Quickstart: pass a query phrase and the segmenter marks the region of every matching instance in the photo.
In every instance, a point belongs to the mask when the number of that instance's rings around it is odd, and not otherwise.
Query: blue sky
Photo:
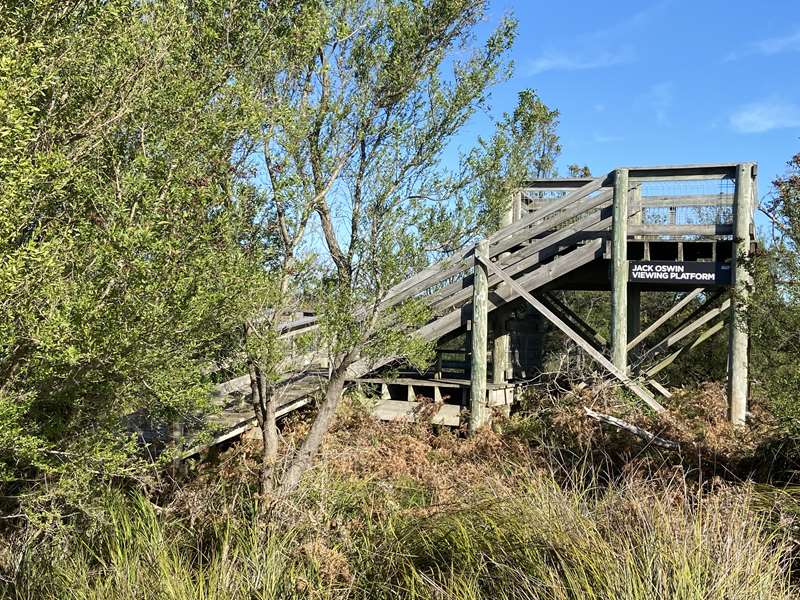
[[[673,0],[648,4],[639,2],[527,2],[520,0],[493,0],[486,31],[508,12],[519,20],[518,40],[511,54],[516,66],[513,78],[493,91],[492,116],[514,109],[518,90],[533,87],[548,105],[561,111],[559,132],[563,148],[559,169],[565,173],[567,163],[587,164],[596,175],[619,166],[692,163],[754,161],[759,163],[759,192],[763,197],[775,176],[785,172],[785,163],[800,147],[800,5],[785,0],[756,2],[704,0]],[[487,118],[482,115],[460,135],[460,142],[486,133]]]

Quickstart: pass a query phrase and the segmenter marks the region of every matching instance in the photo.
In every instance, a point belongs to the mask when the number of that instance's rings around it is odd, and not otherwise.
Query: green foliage
[[[260,247],[273,258],[266,262],[281,281],[282,294],[273,308],[297,306],[298,297],[320,317],[320,342],[336,365],[390,354],[417,362],[430,352],[408,334],[429,316],[417,303],[385,312],[378,309],[390,288],[436,258],[495,228],[507,206],[510,190],[528,175],[550,172],[558,147],[555,131],[557,112],[548,109],[532,91],[523,92],[515,113],[503,117],[494,136],[463,156],[459,169],[449,171],[441,164],[444,149],[475,112],[486,104],[491,86],[508,77],[510,66],[503,58],[515,35],[515,21],[505,18],[481,45],[475,43],[473,30],[486,14],[486,2],[389,0],[381,2],[308,3],[279,70],[266,74],[258,81],[266,110],[248,145],[254,152],[250,197],[257,226],[247,233],[248,247]],[[310,264],[318,268],[317,277],[308,277]],[[275,363],[262,365],[269,372]]]
[[[242,60],[242,47],[256,12],[213,2],[197,3],[192,11],[182,2],[133,3],[121,0],[99,3],[40,1],[7,5],[0,17],[0,285],[3,292],[0,320],[0,463],[8,497],[24,493],[28,505],[38,499],[55,507],[77,499],[93,480],[140,475],[131,458],[130,415],[137,414],[156,425],[191,413],[207,405],[208,387],[203,374],[230,329],[240,321],[243,263],[233,237],[239,214],[229,208],[236,144],[245,122],[239,83],[233,77],[233,66]]]
[[[774,191],[761,208],[771,218],[773,235],[755,256],[750,265],[753,278],[752,296],[748,313],[750,324],[752,371],[755,393],[766,402],[771,411],[795,433],[800,432],[800,414],[795,394],[800,387],[800,364],[797,359],[800,354],[800,339],[797,334],[800,326],[800,153],[788,163],[789,173],[774,182]]]

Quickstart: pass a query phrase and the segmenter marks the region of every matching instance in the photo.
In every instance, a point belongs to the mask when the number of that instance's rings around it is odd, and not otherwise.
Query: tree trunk
[[[278,442],[276,420],[275,393],[274,386],[268,382],[261,369],[257,366],[256,368],[260,378],[259,385],[259,398],[260,402],[259,409],[263,418],[262,435],[264,455],[271,461],[276,458],[278,449]]]
[[[349,356],[332,371],[327,386],[324,401],[307,436],[283,477],[280,488],[281,494],[286,494],[294,490],[307,470],[312,466],[313,460],[321,445],[325,435],[332,425],[337,407],[341,399],[348,369],[352,361]]]
[[[277,455],[278,445],[274,388],[269,382],[260,364],[249,355],[247,361],[251,392],[251,401],[256,419],[261,432],[262,454],[260,480],[260,491],[262,495],[272,490],[272,468]],[[249,323],[244,326],[245,346],[248,337],[252,332],[252,327]]]

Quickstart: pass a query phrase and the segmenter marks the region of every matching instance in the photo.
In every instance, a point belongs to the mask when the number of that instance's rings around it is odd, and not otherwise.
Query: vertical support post
[[[509,366],[509,346],[510,336],[506,329],[506,321],[508,314],[504,311],[497,309],[493,315],[492,322],[492,326],[494,334],[493,345],[493,371],[492,382],[496,384],[506,383]]]
[[[492,383],[497,384],[506,383],[508,378],[508,372],[510,364],[509,355],[511,349],[510,340],[510,334],[507,330],[506,324],[510,313],[505,309],[497,309],[493,314],[492,322],[493,338],[493,366]],[[520,219],[522,191],[517,191],[513,197],[511,204],[502,216],[500,226],[505,227]],[[502,409],[510,415],[510,408],[509,404],[504,404]],[[500,259],[506,258],[510,253],[501,254]],[[490,397],[498,392],[489,392]]]
[[[731,313],[729,329],[728,384],[729,418],[732,424],[743,425],[746,420],[748,388],[748,329],[742,310],[746,308],[751,283],[751,278],[745,262],[750,250],[750,231],[752,222],[753,200],[753,166],[750,162],[737,165],[737,171],[734,198],[734,208],[735,216],[733,264],[734,283],[733,290],[734,300],[731,304]]]
[[[507,310],[497,309],[494,314],[492,322],[494,338],[493,353],[493,383],[504,383],[508,380],[506,373],[509,367],[510,335],[506,327],[506,322],[510,314]],[[501,220],[501,228],[509,225],[518,220],[518,211],[521,204],[521,192],[517,191],[511,204],[504,214]],[[500,255],[500,259],[506,258],[511,252],[507,252]]]
[[[504,217],[502,225],[506,225],[521,218],[523,210],[522,205],[522,193],[523,192],[519,191],[514,194],[507,216],[508,214],[512,220],[508,222],[505,221],[507,220],[505,216]]]
[[[632,210],[635,211],[631,218],[631,222],[636,225],[641,225],[644,221],[644,216],[643,209],[641,184],[635,185],[631,191],[630,205]],[[642,237],[638,235],[636,239],[640,239]]]
[[[619,169],[615,171],[613,204],[612,211],[612,240],[611,281],[612,285],[611,308],[611,345],[612,363],[622,372],[627,372],[627,294],[628,272],[627,249],[628,193],[629,178],[627,169]]]
[[[472,344],[471,363],[470,416],[469,429],[471,435],[488,421],[487,392],[487,345],[488,323],[488,272],[486,267],[477,257],[485,259],[488,255],[488,240],[483,239],[478,243],[475,250],[476,256],[474,264]]]
[[[506,323],[509,313],[501,309],[496,309],[492,316],[493,342],[493,364],[492,383],[497,384],[506,384],[508,380],[510,343],[510,335],[507,331]],[[510,416],[510,405],[507,401],[508,390],[504,388],[498,388],[488,392],[490,406],[497,406],[497,400],[503,400],[502,411],[505,416]]]

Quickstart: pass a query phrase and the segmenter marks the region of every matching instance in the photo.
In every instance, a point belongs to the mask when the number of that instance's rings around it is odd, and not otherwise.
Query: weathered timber
[[[585,414],[591,418],[613,426],[631,433],[651,444],[661,447],[675,450],[679,449],[679,443],[659,437],[644,429],[616,417],[599,413],[587,407],[584,407]]]
[[[564,246],[576,245],[582,238],[581,233],[593,227],[600,229],[610,224],[610,219],[601,219],[601,211],[596,211],[584,219],[568,227],[536,240],[520,250],[500,259],[500,263],[509,274],[514,275],[533,267],[541,265],[544,261],[557,255],[563,250]],[[428,299],[430,306],[434,312],[443,312],[468,300],[471,294],[468,279],[454,283],[442,289]],[[495,286],[499,280],[492,275],[489,282],[490,287]]]
[[[383,421],[414,422],[418,420],[426,405],[420,402],[410,402],[399,400],[381,400],[371,411],[373,416]],[[458,405],[442,404],[435,404],[432,408],[433,412],[430,417],[431,424],[455,427],[459,426],[461,409]]]
[[[583,210],[578,206],[580,201],[588,197],[602,188],[602,181],[593,181],[556,201],[539,211],[524,216],[510,225],[501,229],[489,236],[490,248],[490,256],[492,257],[506,249],[496,249],[497,245],[511,235],[517,232],[539,224],[545,220],[560,215],[563,211],[577,208],[578,214]]]
[[[710,321],[727,310],[731,304],[731,299],[727,299],[718,307],[710,310],[694,321],[690,323],[675,333],[671,334],[654,347],[652,351],[657,351],[668,348],[674,345],[691,334],[706,323]]]
[[[504,238],[498,240],[490,246],[489,256],[493,258],[499,254],[508,250],[541,234],[552,231],[562,224],[578,217],[592,209],[601,207],[610,203],[612,195],[610,191],[606,191],[574,202],[566,209],[554,212],[549,208],[542,211],[549,217],[554,217],[547,221],[544,217],[526,227],[521,228]],[[526,219],[510,226],[515,227]]]
[[[444,388],[459,388],[468,383],[464,380],[460,381],[445,379],[421,379],[404,377],[392,378],[388,377],[384,378],[378,377],[362,377],[347,380],[360,383],[391,385],[406,385],[429,386],[436,386]]]
[[[729,337],[729,362],[728,385],[729,419],[733,424],[744,424],[746,419],[748,388],[748,339],[747,322],[740,308],[746,305],[752,280],[746,262],[750,249],[750,233],[752,222],[753,198],[753,176],[754,166],[750,163],[737,165],[735,193],[735,248],[732,267],[734,278],[733,302],[731,310]]]
[[[470,433],[474,433],[488,421],[489,415],[487,404],[487,387],[488,315],[488,273],[486,267],[488,248],[488,240],[482,240],[476,245],[474,272],[473,295],[473,315],[471,367],[470,408],[469,427]]]
[[[456,255],[442,260],[400,283],[389,290],[385,303],[391,305],[422,291],[450,276],[454,275],[468,267],[468,259],[474,252],[474,246],[463,250]],[[584,186],[565,196],[536,215],[526,215],[514,222],[500,229],[489,237],[491,255],[494,256],[508,248],[497,249],[496,246],[517,232],[527,229],[541,220],[556,215],[569,208],[575,209],[576,202],[597,191],[602,187],[602,180],[593,180]]]
[[[643,224],[641,225],[629,225],[628,230],[629,234],[635,236],[702,236],[706,237],[729,236],[733,234],[733,225],[726,224]]]
[[[693,207],[694,208],[731,206],[734,201],[732,194],[698,194],[696,195],[684,195],[678,196],[658,195],[646,196],[642,198],[642,207],[647,208]]]
[[[725,324],[725,318],[702,333],[693,342],[678,349],[660,361],[655,365],[649,368],[644,374],[644,377],[651,378],[674,362],[679,356],[696,348],[709,339],[715,334],[723,329]]]
[[[612,233],[612,250],[611,273],[612,288],[611,303],[611,354],[612,362],[618,370],[625,372],[627,368],[627,297],[628,275],[627,248],[628,222],[628,198],[629,192],[628,173],[626,169],[615,170]]]
[[[646,381],[648,385],[649,385],[664,397],[667,398],[672,398],[672,393],[657,381],[654,379],[650,379]]]
[[[528,290],[532,290],[542,286],[567,273],[602,256],[602,240],[595,240],[549,263],[545,267],[523,276],[518,279],[521,286]],[[436,339],[465,325],[472,311],[471,304],[442,316],[421,328],[417,332],[423,339],[430,340]],[[498,290],[490,296],[488,308],[490,312],[520,296],[513,290]],[[376,367],[388,364],[392,359],[385,362],[380,361]]]
[[[602,178],[590,177],[580,177],[578,178],[541,178],[525,180],[521,185],[521,189],[525,191],[532,190],[536,191],[547,190],[570,190],[583,187],[588,184],[593,183]]]
[[[566,324],[553,313],[537,299],[529,293],[518,283],[493,264],[487,260],[486,264],[487,269],[497,274],[513,289],[522,297],[575,342],[593,358],[609,371],[613,375],[626,387],[655,411],[661,412],[665,409],[646,391],[637,383],[629,378],[624,369],[619,369]]]
[[[628,350],[632,349],[648,337],[671,318],[682,310],[694,299],[703,292],[703,288],[696,288],[685,296],[671,308],[628,343]]]

